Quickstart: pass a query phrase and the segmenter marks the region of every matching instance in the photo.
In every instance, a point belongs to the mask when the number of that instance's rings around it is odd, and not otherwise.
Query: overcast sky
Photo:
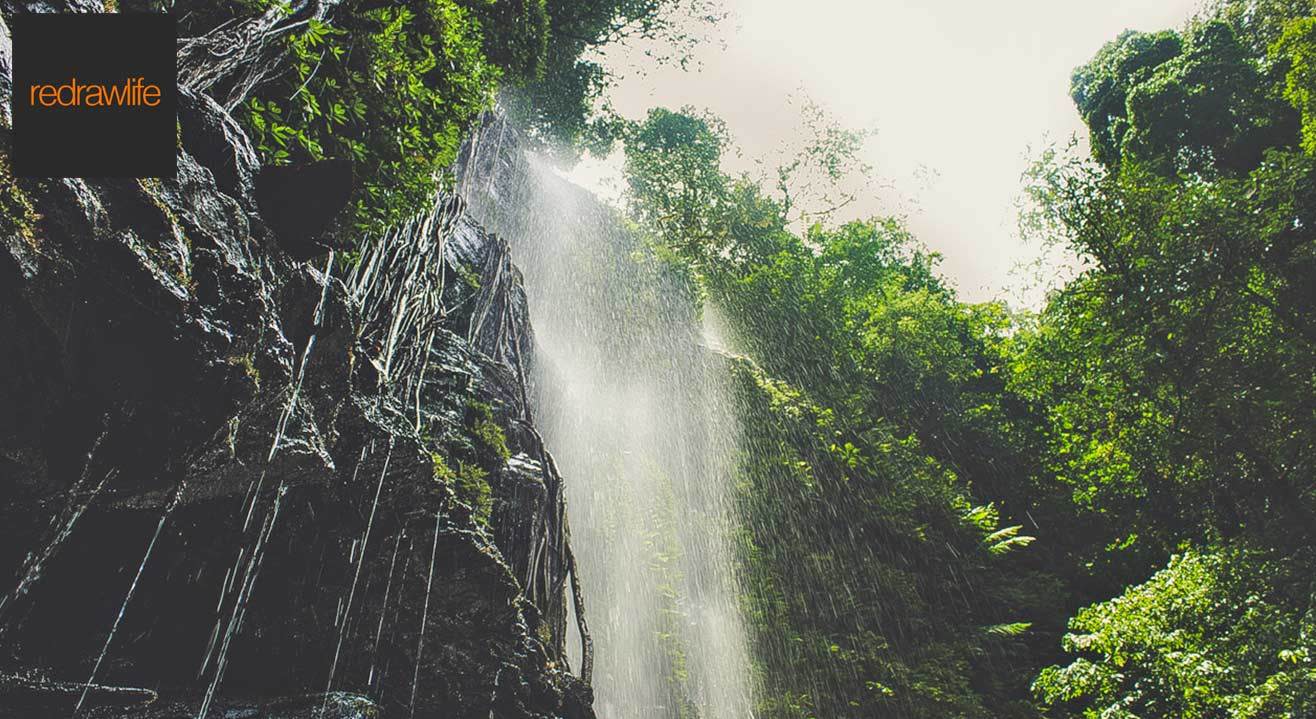
[[[1068,96],[1070,71],[1124,29],[1155,30],[1180,27],[1198,5],[1198,0],[996,0],[725,0],[732,17],[697,54],[701,67],[685,72],[670,67],[634,72],[642,56],[637,48],[612,53],[607,61],[625,73],[610,95],[614,105],[625,117],[640,118],[651,107],[697,106],[724,118],[743,157],[729,161],[733,171],[750,170],[753,158],[773,158],[798,129],[802,96],[826,108],[843,126],[876,130],[863,153],[874,169],[874,180],[849,215],[903,214],[923,244],[945,255],[941,268],[965,300],[1018,299],[1022,279],[1014,268],[1037,257],[1039,249],[1020,240],[1015,229],[1015,204],[1029,157],[1048,142],[1063,141],[1082,128]],[[571,172],[572,178],[606,198],[618,196],[619,158],[586,162]]]

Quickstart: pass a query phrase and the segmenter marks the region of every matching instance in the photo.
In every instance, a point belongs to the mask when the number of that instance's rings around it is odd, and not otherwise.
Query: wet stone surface
[[[177,178],[165,180],[19,180],[38,217],[29,234],[0,237],[0,407],[0,593],[0,716],[213,717],[276,719],[311,717],[590,717],[589,694],[566,666],[560,492],[534,427],[518,362],[532,349],[523,289],[505,242],[481,229],[455,200],[442,200],[384,237],[354,239],[355,263],[324,255],[298,262],[275,239],[254,202],[255,154],[231,117],[205,96],[183,97]]]

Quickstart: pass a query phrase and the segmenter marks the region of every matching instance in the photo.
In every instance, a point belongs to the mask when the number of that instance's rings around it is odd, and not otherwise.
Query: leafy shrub
[[[312,21],[288,39],[291,68],[276,81],[262,86],[239,112],[265,162],[276,164],[333,157],[353,159],[358,185],[353,202],[353,217],[358,229],[378,229],[404,219],[428,202],[437,182],[456,157],[465,127],[490,104],[500,72],[484,55],[480,25],[468,10],[452,0],[413,0],[405,4],[353,13],[329,23]]]
[[[493,505],[492,488],[487,480],[488,472],[475,464],[460,459],[456,470],[451,468],[444,457],[437,453],[432,453],[431,458],[435,480],[445,484],[450,484],[457,499],[471,508],[471,516],[478,524],[487,526],[492,514]]]
[[[35,245],[34,227],[39,218],[29,197],[19,186],[12,172],[9,151],[9,145],[7,139],[0,146],[0,232],[11,237],[20,237],[29,243]]]
[[[468,405],[473,419],[471,427],[473,435],[482,448],[489,451],[498,465],[505,464],[510,457],[510,451],[508,447],[504,430],[494,421],[492,409],[488,404],[477,402],[472,402]]]
[[[1067,666],[1045,669],[1033,685],[1041,700],[1055,708],[1066,707],[1086,717],[1181,717],[1185,718],[1311,716],[1316,707],[1316,624],[1309,609],[1313,595],[1308,563],[1293,559],[1274,560],[1242,547],[1233,546],[1217,549],[1184,551],[1144,584],[1128,589],[1122,596],[1084,609],[1072,620],[1064,642],[1065,650],[1082,655]]]

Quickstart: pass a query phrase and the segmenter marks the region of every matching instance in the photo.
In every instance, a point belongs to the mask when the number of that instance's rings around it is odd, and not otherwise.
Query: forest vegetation
[[[472,122],[495,103],[559,157],[624,144],[628,219],[670,271],[684,277],[691,303],[720,313],[740,354],[729,362],[753,441],[740,457],[741,555],[761,717],[1316,717],[1313,452],[1316,429],[1316,241],[1316,16],[1304,0],[1223,0],[1175,31],[1121,33],[1073,73],[1072,101],[1089,131],[1089,153],[1073,145],[1048,150],[1028,174],[1024,227],[1034,240],[1065,248],[1079,259],[1080,272],[1035,311],[959,300],[937,271],[938,260],[893,216],[834,224],[827,209],[809,215],[805,172],[835,181],[855,166],[862,138],[816,118],[813,140],[769,181],[727,173],[722,163],[733,142],[721,120],[692,108],[653,110],[643,119],[625,122],[600,105],[609,79],[601,49],[629,37],[665,41],[671,62],[683,62],[702,28],[723,16],[706,0],[416,0],[366,6],[290,35],[291,64],[238,110],[266,163],[349,157],[359,179],[353,222],[364,230],[392,224],[423,203],[451,165]],[[269,0],[225,6],[197,3],[180,14],[184,29],[212,26]]]
[[[1179,31],[1120,34],[1073,74],[1072,99],[1090,134],[1090,154],[1072,146],[1052,149],[1031,169],[1023,225],[1036,240],[1065,247],[1080,259],[1080,272],[1035,312],[960,302],[936,273],[937,256],[926,252],[895,217],[800,227],[792,214],[791,165],[776,184],[725,173],[720,162],[730,143],[722,123],[693,109],[653,111],[625,134],[630,214],[663,255],[689,276],[694,297],[721,313],[744,357],[734,364],[755,441],[742,458],[746,608],[754,629],[762,717],[1308,717],[1316,715],[1313,452],[1316,428],[1316,275],[1315,18],[1308,2],[1230,2],[1208,8]],[[857,146],[845,132],[830,131],[803,158],[833,173]]]
[[[1316,9],[1309,0],[1219,0],[1178,30],[1121,33],[1073,73],[1072,100],[1089,132],[1087,146],[1052,147],[1026,176],[1026,233],[1077,256],[1079,272],[1035,310],[962,301],[938,272],[938,261],[895,216],[840,222],[805,200],[804,172],[835,180],[856,165],[861,136],[820,123],[801,156],[767,180],[729,173],[723,164],[734,143],[722,122],[694,108],[655,109],[642,119],[624,121],[606,108],[606,47],[628,39],[661,41],[677,64],[723,14],[714,0],[363,0],[287,35],[289,60],[234,111],[266,164],[350,158],[357,180],[346,230],[376,232],[428,207],[480,115],[497,103],[532,138],[558,157],[625,148],[626,220],[668,270],[682,278],[691,306],[720,315],[731,339],[726,365],[744,409],[746,443],[738,459],[742,608],[750,627],[758,717],[1177,718],[1316,717]],[[180,38],[274,7],[273,0],[178,0]],[[477,482],[470,491],[485,523],[491,509]],[[436,477],[462,473],[435,460]],[[19,218],[23,197],[3,201]]]

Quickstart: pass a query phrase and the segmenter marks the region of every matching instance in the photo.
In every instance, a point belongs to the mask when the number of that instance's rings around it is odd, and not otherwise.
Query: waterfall
[[[475,214],[510,243],[514,260],[523,272],[536,342],[531,378],[537,423],[565,478],[572,547],[578,560],[594,647],[594,684],[598,715],[610,719],[655,718],[747,719],[752,708],[750,667],[736,581],[732,506],[739,428],[718,355],[708,348],[687,285],[645,251],[642,240],[593,196],[559,177],[547,163],[521,151],[505,121],[494,119],[468,147],[460,184]],[[579,662],[579,646],[569,648]]]

